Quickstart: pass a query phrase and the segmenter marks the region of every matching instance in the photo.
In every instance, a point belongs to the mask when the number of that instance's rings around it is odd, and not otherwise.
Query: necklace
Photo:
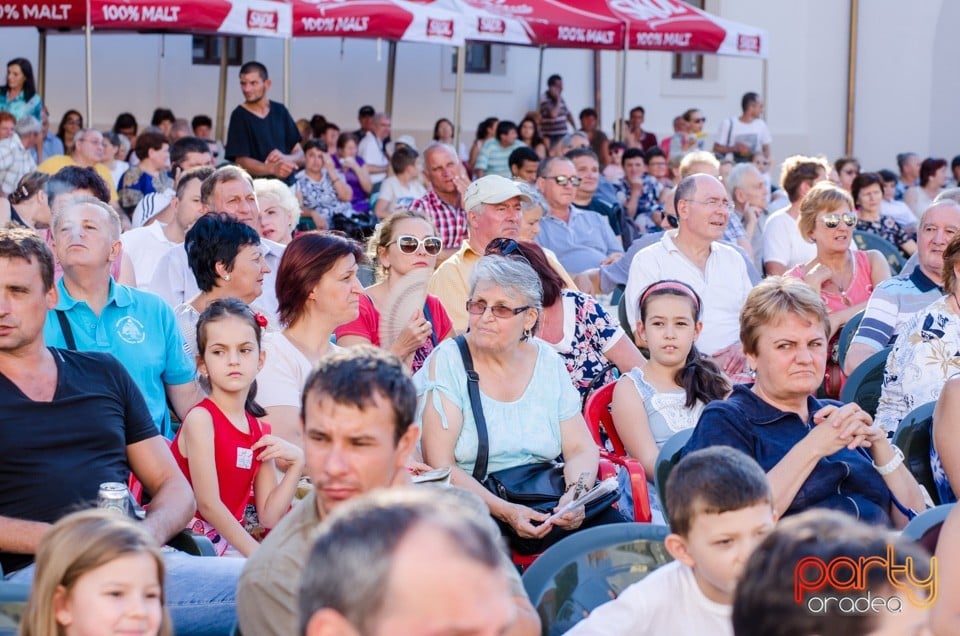
[[[841,299],[845,306],[849,307],[853,304],[847,295],[845,286],[839,282],[839,280],[835,276],[830,279],[839,290]],[[853,282],[854,275],[853,271],[851,271],[849,284]],[[849,261],[850,256],[847,254],[845,259],[845,263]]]

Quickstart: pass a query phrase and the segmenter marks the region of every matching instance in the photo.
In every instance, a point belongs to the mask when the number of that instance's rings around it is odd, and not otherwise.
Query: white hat
[[[402,135],[395,140],[394,144],[394,148],[396,148],[396,144],[402,144],[407,146],[419,154],[415,139],[409,135]]]
[[[170,205],[175,195],[175,191],[167,189],[159,192],[155,192],[145,195],[137,205],[134,211],[132,219],[132,224],[134,228],[143,226],[156,216],[166,210]]]
[[[513,198],[518,197],[527,202],[531,202],[531,198],[520,189],[514,181],[498,175],[486,175],[472,182],[467,188],[463,200],[464,208],[467,212],[481,204],[498,204]]]

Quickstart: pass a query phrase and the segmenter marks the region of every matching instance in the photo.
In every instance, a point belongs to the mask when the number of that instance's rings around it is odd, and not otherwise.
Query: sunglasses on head
[[[559,176],[545,177],[546,179],[555,181],[558,185],[562,187],[568,184],[578,188],[582,181],[580,177],[576,176],[571,176],[557,175]]]
[[[516,255],[525,259],[526,257],[517,241],[510,238],[501,237],[493,240],[488,244],[485,250],[485,255],[496,255],[507,256]]]
[[[439,254],[442,248],[442,241],[439,237],[433,236],[429,236],[422,239],[409,235],[401,235],[394,240],[387,243],[385,247],[389,247],[392,244],[396,243],[400,251],[405,254],[413,254],[417,252],[422,245],[427,254],[431,255],[435,255]]]
[[[822,218],[825,226],[829,229],[834,229],[838,227],[841,221],[849,227],[855,226],[857,222],[857,216],[851,212],[847,212],[842,214],[834,213],[825,214]]]

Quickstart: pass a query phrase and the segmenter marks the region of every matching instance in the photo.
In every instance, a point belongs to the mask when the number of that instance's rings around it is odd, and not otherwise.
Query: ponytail
[[[724,399],[731,389],[729,382],[718,365],[698,351],[694,344],[688,354],[685,365],[678,371],[675,377],[675,382],[684,388],[686,396],[685,408],[691,408],[699,401],[706,404],[714,400]]]
[[[255,400],[257,392],[257,383],[255,379],[250,387],[244,404],[244,408],[246,412],[256,418],[262,418],[267,416],[267,411],[260,405]]]

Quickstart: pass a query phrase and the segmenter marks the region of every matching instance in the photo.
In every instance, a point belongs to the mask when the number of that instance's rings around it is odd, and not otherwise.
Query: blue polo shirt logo
[[[116,322],[116,333],[123,341],[132,344],[141,344],[145,339],[145,330],[143,324],[131,316],[125,316]]]

